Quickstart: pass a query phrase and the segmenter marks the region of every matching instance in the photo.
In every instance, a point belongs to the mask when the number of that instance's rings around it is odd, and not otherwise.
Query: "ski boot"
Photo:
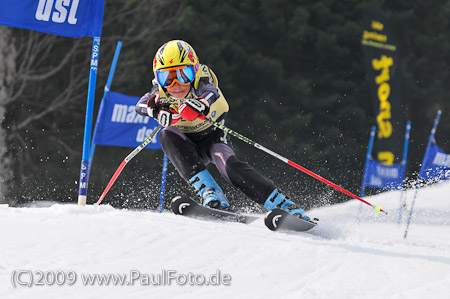
[[[304,220],[309,221],[310,221],[310,217],[304,214],[305,212],[304,210],[298,207],[291,201],[285,196],[282,194],[276,189],[269,195],[264,204],[264,207],[269,210],[274,210],[272,209],[278,208],[282,209],[288,212],[292,215],[296,216]]]
[[[207,169],[206,169],[194,175],[189,181],[194,188],[202,200],[202,205],[217,209],[226,209],[231,206],[226,199],[224,195],[222,190],[215,181]]]

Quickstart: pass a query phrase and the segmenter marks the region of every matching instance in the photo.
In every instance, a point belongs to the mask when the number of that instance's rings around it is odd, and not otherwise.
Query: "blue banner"
[[[431,180],[450,180],[450,154],[446,154],[437,144],[432,144],[429,148],[424,159],[424,160],[419,177],[420,179]]]
[[[370,187],[384,189],[401,189],[403,185],[404,175],[404,167],[401,163],[390,165],[386,165],[374,160],[370,160],[368,164],[366,170],[367,174],[364,178],[363,185]]]
[[[97,37],[101,37],[103,18],[104,0],[0,0],[0,25],[20,28],[43,32],[63,36],[76,38],[84,36]]]
[[[157,121],[150,117],[145,117],[140,115],[135,112],[135,104],[139,101],[139,97],[134,97],[125,95],[115,92],[109,92],[107,96],[102,101],[98,115],[94,132],[93,140],[93,144],[110,146],[133,147],[137,147],[146,140],[158,125]],[[160,149],[159,134],[145,147],[149,149]]]

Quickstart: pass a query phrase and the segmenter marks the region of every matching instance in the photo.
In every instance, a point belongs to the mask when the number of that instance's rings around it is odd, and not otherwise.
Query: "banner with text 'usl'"
[[[97,37],[101,37],[102,29],[104,4],[104,0],[0,0],[0,25],[31,30],[63,36],[76,38],[84,36]]]

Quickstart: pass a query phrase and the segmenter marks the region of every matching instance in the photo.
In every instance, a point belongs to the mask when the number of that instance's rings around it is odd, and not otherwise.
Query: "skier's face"
[[[184,99],[190,90],[190,85],[182,85],[177,82],[171,87],[168,87],[167,90],[169,93],[171,95],[177,99]]]

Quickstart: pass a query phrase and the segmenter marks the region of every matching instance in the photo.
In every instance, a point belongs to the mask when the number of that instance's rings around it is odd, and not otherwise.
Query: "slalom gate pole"
[[[376,132],[376,126],[372,126],[370,134],[370,136],[368,148],[366,156],[365,166],[363,176],[362,185],[360,195],[361,198],[363,198],[365,194],[365,188],[367,180],[369,163],[370,163],[371,159],[374,140]]]
[[[205,117],[204,119],[211,124],[216,127],[237,138],[263,151],[293,167],[303,172],[324,183],[329,185],[337,190],[374,208],[377,213],[382,212],[388,214],[379,206],[375,206],[356,195],[339,186],[328,180],[301,166],[278,154],[251,140],[248,138],[228,128],[223,125],[218,123],[211,119]]]
[[[92,167],[92,163],[96,147],[96,143],[95,143],[97,132],[97,124],[99,121],[99,116],[103,115],[103,110],[104,106],[103,103],[107,98],[109,94],[117,63],[122,45],[121,41],[120,40],[117,44],[114,56],[110,70],[107,82],[104,88],[104,92],[98,113],[97,122],[95,126],[93,136],[89,153],[89,160],[88,172],[87,177],[89,182],[89,178]]]
[[[163,164],[162,177],[160,190],[160,194],[159,211],[161,213],[163,212],[163,208],[165,191],[166,180],[168,165],[168,157],[164,152]]]
[[[404,237],[406,240],[407,236],[409,227],[413,212],[416,199],[421,179],[423,177],[423,173],[425,170],[423,166],[424,166],[427,157],[429,152],[429,149],[435,138],[435,134],[440,118],[442,111],[438,110],[428,142],[424,157],[423,158],[420,171],[416,182],[414,195],[409,215],[407,221],[406,228],[404,233]]]
[[[82,158],[80,171],[80,175],[78,197],[78,205],[83,206],[86,204],[87,197],[89,164],[89,156],[91,141],[92,127],[92,123],[94,107],[95,90],[97,74],[99,54],[100,42],[101,37],[94,37],[93,40],[91,55],[90,70],[86,110],[84,133]]]
[[[162,126],[158,125],[147,139],[140,145],[131,152],[122,162],[119,166],[110,180],[107,186],[103,192],[97,203],[98,206],[102,201],[106,195],[109,190],[112,186],[128,162],[134,158],[138,153],[144,149],[147,144],[151,142],[151,141],[157,134],[162,128]]]
[[[403,156],[401,164],[403,169],[402,168],[402,173],[403,179],[401,192],[399,209],[398,214],[398,224],[400,225],[401,224],[403,209],[405,205],[406,207],[406,191],[405,193],[406,183],[405,179],[406,173],[406,169],[407,159],[408,147],[410,136],[411,125],[411,121],[407,121],[405,135],[404,147]]]
[[[371,160],[372,152],[376,130],[376,126],[372,126],[371,129],[369,143],[367,152],[362,182],[360,197],[363,198],[365,194],[365,189],[367,180],[368,172],[368,168]],[[360,203],[358,210],[358,221],[362,220],[361,219],[362,209],[362,203]]]

